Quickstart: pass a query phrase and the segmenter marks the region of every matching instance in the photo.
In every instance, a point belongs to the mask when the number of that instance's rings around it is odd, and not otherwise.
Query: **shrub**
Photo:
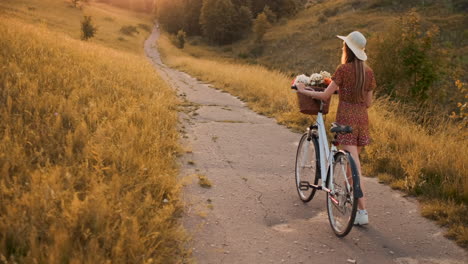
[[[135,34],[139,34],[139,32],[137,28],[137,27],[130,25],[126,25],[128,26],[122,26],[120,30],[121,33],[129,36],[133,36]]]
[[[83,40],[87,40],[91,38],[95,35],[97,31],[97,27],[93,25],[91,16],[84,16],[84,18],[82,22],[81,23],[82,35],[81,39]]]
[[[339,8],[337,7],[333,8],[329,8],[324,10],[323,14],[328,17],[332,17],[337,15],[339,10]]]
[[[261,42],[263,39],[264,35],[270,26],[271,26],[269,22],[268,21],[266,14],[262,12],[257,17],[254,23],[254,30],[253,28],[256,38],[256,42]]]
[[[178,48],[183,49],[185,44],[186,34],[187,33],[182,30],[179,30],[176,36],[176,43]]]
[[[318,21],[319,23],[323,23],[327,22],[328,19],[327,18],[325,15],[321,14],[318,18]]]
[[[426,31],[421,25],[419,16],[414,10],[404,15],[389,33],[380,38],[377,47],[377,52],[375,58],[374,68],[380,85],[383,89],[379,93],[389,95],[393,98],[410,102],[424,102],[428,97],[434,84],[439,79],[440,71],[440,55],[438,50],[434,47],[433,42],[434,37],[438,35],[438,28],[433,27]]]
[[[148,31],[146,32],[151,32],[151,27],[149,25],[140,23],[139,25],[138,23],[138,27],[142,29],[143,30]]]
[[[273,24],[274,23],[277,21],[277,16],[271,9],[268,5],[265,5],[264,10],[263,8],[263,12],[266,16],[269,22]]]

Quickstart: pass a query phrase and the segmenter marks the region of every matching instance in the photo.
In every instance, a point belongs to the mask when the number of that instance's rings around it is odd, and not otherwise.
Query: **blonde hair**
[[[366,74],[366,66],[365,62],[357,58],[353,52],[345,42],[344,44],[345,48],[343,49],[342,60],[342,64],[353,63],[353,68],[355,72],[355,86],[352,91],[353,91],[351,97],[352,103],[360,103],[365,101],[365,89],[367,85]]]

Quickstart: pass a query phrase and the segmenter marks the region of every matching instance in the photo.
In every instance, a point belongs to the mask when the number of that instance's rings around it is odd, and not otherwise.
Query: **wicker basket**
[[[320,107],[320,100],[311,98],[310,96],[304,95],[298,92],[297,94],[299,103],[300,111],[302,114],[316,115],[319,113]],[[326,101],[324,101],[323,109],[322,110],[322,114],[327,114],[329,111],[330,101],[331,98]],[[326,88],[314,86],[310,87],[307,87],[306,89],[315,91],[319,91],[323,92]]]

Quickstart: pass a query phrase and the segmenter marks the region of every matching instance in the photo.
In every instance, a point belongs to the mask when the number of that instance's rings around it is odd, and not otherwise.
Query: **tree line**
[[[189,36],[201,35],[213,44],[226,44],[231,43],[244,37],[251,32],[252,28],[262,28],[266,27],[262,25],[255,25],[255,20],[262,21],[256,23],[274,23],[280,19],[291,16],[296,13],[303,4],[304,0],[156,0],[154,11],[157,18],[163,29],[170,33],[175,34],[181,30]]]

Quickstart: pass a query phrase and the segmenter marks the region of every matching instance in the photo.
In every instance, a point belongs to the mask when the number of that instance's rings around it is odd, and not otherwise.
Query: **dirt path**
[[[212,88],[185,73],[169,68],[162,63],[155,45],[159,34],[156,28],[145,44],[146,53],[162,76],[183,96],[193,104],[191,113],[182,113],[180,118],[186,133],[185,141],[192,152],[181,159],[183,176],[197,173],[206,175],[213,185],[210,189],[200,187],[195,178],[184,190],[186,205],[184,224],[193,237],[193,252],[197,263],[205,264],[212,263],[409,263],[467,263],[468,259],[466,252],[442,236],[443,231],[433,223],[421,217],[416,200],[407,198],[370,178],[364,178],[363,183],[367,191],[370,225],[363,227],[355,227],[345,239],[339,239],[333,235],[327,219],[324,193],[318,193],[312,202],[305,204],[299,201],[294,184],[294,163],[296,147],[300,136],[277,124],[274,120],[257,114],[248,109],[243,102],[232,96]]]

